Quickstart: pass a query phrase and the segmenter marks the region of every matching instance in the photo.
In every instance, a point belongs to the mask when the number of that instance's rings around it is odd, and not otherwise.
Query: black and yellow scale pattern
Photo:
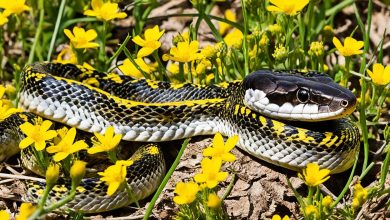
[[[113,196],[107,196],[107,185],[97,177],[84,178],[76,189],[76,194],[74,199],[61,208],[62,210],[70,209],[85,213],[97,213],[120,208],[145,198],[157,189],[165,175],[165,163],[162,152],[158,146],[154,144],[148,144],[139,148],[128,160],[133,161],[133,164],[127,167],[127,181],[132,191],[130,199],[123,184]],[[48,204],[54,204],[61,200],[65,195],[69,194],[71,187],[71,181],[68,179],[61,179],[53,188],[48,197]],[[28,192],[24,199],[33,202],[39,201],[39,199],[43,194],[45,186],[45,182],[28,181],[27,186],[29,187]]]
[[[289,122],[272,119],[252,110],[243,103],[246,87],[254,82],[249,83],[244,80],[263,80],[248,77],[242,81],[237,81],[218,85],[202,86],[187,84],[176,85],[165,82],[158,82],[147,80],[133,80],[127,77],[111,73],[103,73],[70,64],[43,63],[30,65],[24,69],[21,80],[22,86],[20,93],[20,106],[28,111],[46,118],[75,127],[88,132],[103,132],[109,126],[113,126],[116,133],[121,133],[124,140],[132,141],[153,142],[167,141],[185,138],[197,135],[210,135],[219,132],[225,136],[240,135],[238,146],[252,155],[268,162],[293,170],[299,170],[312,162],[318,163],[321,167],[330,169],[332,173],[345,171],[353,164],[355,156],[359,148],[359,132],[354,123],[347,119],[340,119],[313,123],[303,122]]]

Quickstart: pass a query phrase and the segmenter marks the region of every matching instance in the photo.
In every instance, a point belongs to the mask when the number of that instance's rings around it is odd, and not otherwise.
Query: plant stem
[[[173,14],[161,16],[151,17],[150,16],[149,20],[162,20],[171,17],[198,17],[201,15],[198,13],[184,13],[182,14]],[[211,15],[206,15],[211,19],[226,23],[230,25],[235,28],[239,29],[242,32],[244,32],[244,27],[237,23],[223,18]]]
[[[46,203],[48,197],[51,190],[54,185],[49,186],[47,185],[46,185],[44,193],[38,205],[38,209],[27,219],[31,220],[35,220],[36,219],[44,213],[44,207]]]
[[[248,18],[246,12],[246,5],[244,0],[241,0],[243,17],[244,21],[244,30],[243,45],[244,63],[244,76],[248,75],[249,73],[248,53],[248,44],[247,40],[248,30]]]
[[[231,180],[222,197],[222,200],[226,199],[228,195],[229,195],[233,188],[234,184],[236,181],[236,173],[233,173],[232,179]]]
[[[355,171],[358,159],[358,154],[359,156],[358,152],[355,157],[355,161],[351,172],[348,180],[342,191],[336,199],[332,204],[330,207],[330,210],[332,210],[341,200],[342,199],[349,188],[349,186],[353,178]]]
[[[33,43],[28,59],[27,64],[31,64],[34,60],[34,58],[36,51],[36,47],[39,42],[40,35],[41,35],[44,18],[44,5],[43,0],[39,0],[38,2],[39,14],[39,21],[36,33],[35,34]]]
[[[160,59],[160,56],[159,58],[157,50],[153,52],[153,56],[155,60],[158,64],[158,68],[160,73],[160,80],[163,80],[164,78],[169,79],[166,75],[166,72],[165,67]]]
[[[388,174],[390,162],[390,151],[388,148],[385,159],[383,162],[382,167],[381,165],[381,170],[380,175],[381,173],[380,182],[380,187],[383,188],[386,181],[386,178]]]
[[[354,2],[354,0],[346,0],[342,1],[338,4],[326,11],[325,15],[328,16],[334,15],[335,14]]]
[[[152,199],[147,208],[144,215],[143,220],[147,220],[151,214],[153,209],[154,205],[159,197],[159,196],[176,168],[179,163],[182,156],[190,140],[188,137],[183,143],[175,160],[171,166],[171,167],[165,176],[162,182],[158,188]]]
[[[216,37],[217,41],[224,41],[223,37],[221,35],[214,25],[213,24],[210,19],[208,15],[206,15],[203,17],[205,21],[212,31],[214,36]]]
[[[54,48],[55,43],[57,36],[59,28],[63,14],[65,8],[66,0],[61,0],[61,2],[58,13],[55,26],[52,37],[50,44],[48,53],[47,57],[47,61],[50,61],[51,59],[52,52]]]
[[[124,47],[126,47],[126,46],[128,42],[131,38],[131,35],[128,34],[123,42],[117,50],[113,55],[113,56],[110,57],[105,64],[107,66],[109,66],[116,57],[120,55],[119,54],[123,51]]]
[[[346,59],[345,68],[346,69],[343,75],[342,76],[340,84],[345,87],[349,86],[348,85],[348,80],[350,77],[350,64],[351,58],[349,57],[344,58]]]
[[[51,212],[56,209],[57,209],[62,206],[66,204],[72,200],[73,200],[76,194],[76,189],[71,189],[71,192],[64,198],[58,202],[53,204],[45,209],[46,214],[47,213]]]
[[[365,102],[366,104],[365,96],[367,89],[367,85],[365,80],[362,80],[361,87],[361,93],[360,97],[361,99],[360,110],[359,108],[360,115],[359,119],[363,137],[364,151],[364,160],[362,170],[363,172],[367,168],[368,160],[369,149],[368,140],[368,131],[366,123],[366,117]],[[366,63],[366,59],[365,57],[368,52],[369,48],[370,38],[369,40],[369,35],[371,27],[372,11],[372,0],[369,0],[368,7],[368,11],[367,22],[368,26],[366,31],[359,13],[356,4],[353,4],[355,12],[356,19],[361,30],[363,34],[364,46],[363,53],[361,57],[360,74],[365,75]]]
[[[108,22],[104,21],[103,24],[103,29],[101,35],[101,43],[99,53],[99,59],[104,65],[105,63],[106,57],[107,57],[105,49],[106,47],[106,37],[108,25]],[[105,66],[104,69],[107,69]]]

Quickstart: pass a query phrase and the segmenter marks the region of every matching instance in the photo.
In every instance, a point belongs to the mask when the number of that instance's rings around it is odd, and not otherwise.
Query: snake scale
[[[241,81],[205,86],[196,85],[188,83],[178,84],[148,80],[134,80],[127,76],[110,73],[104,73],[71,64],[47,63],[37,63],[25,67],[22,73],[19,105],[28,112],[14,114],[0,123],[0,144],[4,146],[0,155],[4,159],[17,152],[17,143],[23,138],[17,126],[27,120],[31,120],[37,115],[88,132],[104,132],[107,127],[113,126],[116,133],[122,134],[123,141],[148,142],[152,143],[186,138],[199,135],[211,135],[219,132],[226,136],[239,135],[238,147],[256,157],[273,164],[294,170],[300,170],[309,163],[314,162],[334,173],[342,172],[350,168],[359,149],[359,132],[355,124],[345,117],[355,110],[356,99],[352,92],[334,83],[332,79],[324,74],[312,72],[303,75],[296,71],[282,71],[260,70],[249,75]],[[134,164],[128,168],[128,181],[135,193],[136,200],[144,198],[155,190],[164,175],[165,163],[161,153],[155,145],[149,144],[139,149],[133,156]],[[83,212],[100,212],[114,209],[133,202],[123,190],[110,197],[105,195],[106,186],[96,178],[85,178],[82,182],[75,199],[66,207]],[[50,199],[54,202],[69,189],[69,183],[65,181],[53,189]],[[36,200],[45,184],[33,182],[26,200]]]

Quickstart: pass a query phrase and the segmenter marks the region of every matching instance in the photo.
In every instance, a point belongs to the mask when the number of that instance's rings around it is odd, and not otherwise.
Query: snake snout
[[[355,96],[352,92],[348,91],[343,93],[338,96],[333,98],[332,102],[331,102],[329,107],[330,109],[330,111],[342,111],[341,115],[345,116],[350,114],[355,110],[357,101]]]

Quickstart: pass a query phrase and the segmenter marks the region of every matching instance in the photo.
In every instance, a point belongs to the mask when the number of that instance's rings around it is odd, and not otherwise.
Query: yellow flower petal
[[[24,139],[19,143],[19,148],[22,149],[24,149],[34,143],[34,140],[28,137]]]
[[[38,141],[40,142],[35,142],[35,146],[36,150],[41,151],[46,147],[46,142],[44,141]]]
[[[237,135],[235,135],[229,138],[228,139],[226,142],[225,147],[227,151],[229,151],[234,148],[234,147],[237,143],[239,139],[239,136]]]
[[[304,180],[306,185],[311,186],[316,186],[323,183],[324,182],[330,178],[329,176],[330,170],[326,169],[320,169],[320,167],[315,163],[309,163],[303,171],[303,175],[299,174],[298,173],[299,178],[303,179]]]
[[[178,195],[174,197],[174,201],[175,203],[180,205],[185,204],[189,204],[193,202],[196,198],[196,194],[198,193],[199,189],[199,187],[197,183],[191,182],[183,183],[185,182],[179,182],[178,184],[177,182],[174,192]]]
[[[136,36],[132,39],[133,42],[140,46],[145,46],[146,42],[144,39],[143,39],[138,35]]]
[[[219,146],[224,146],[224,143],[223,138],[221,134],[221,132],[220,134],[219,132],[215,134],[212,145],[216,147]]]
[[[207,179],[205,175],[201,173],[198,174],[197,173],[194,177],[194,180],[197,182],[206,182],[206,178]]]
[[[155,49],[150,47],[144,47],[140,49],[137,54],[137,58],[141,58],[147,56],[151,54],[155,51]]]
[[[53,156],[53,160],[56,162],[58,162],[66,158],[69,154],[64,152],[59,152],[57,153]]]
[[[339,39],[335,37],[334,36],[332,41],[335,46],[339,51],[342,50],[343,47]]]
[[[110,196],[114,194],[118,188],[119,188],[120,184],[119,182],[113,182],[108,186],[107,195],[108,195]]]

